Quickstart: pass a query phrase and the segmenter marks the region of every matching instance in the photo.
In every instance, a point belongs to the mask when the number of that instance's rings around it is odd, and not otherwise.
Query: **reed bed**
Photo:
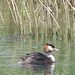
[[[60,0],[62,1],[58,0],[4,0],[5,3],[8,3],[9,9],[11,13],[13,20],[14,24],[15,22],[15,26],[17,29],[18,35],[24,36],[28,34],[30,34],[32,37],[37,35],[37,37],[45,37],[45,33],[47,33],[47,37],[56,37],[61,36],[62,38],[62,39],[66,37],[66,40],[68,37],[68,40],[71,36],[72,29],[70,28],[72,28],[74,24],[72,24],[71,26],[71,19],[73,20],[72,22],[74,23],[75,19],[73,19],[75,15],[74,13],[75,11],[75,7],[74,9],[75,4],[75,0]],[[2,20],[4,24],[3,17],[2,19]]]

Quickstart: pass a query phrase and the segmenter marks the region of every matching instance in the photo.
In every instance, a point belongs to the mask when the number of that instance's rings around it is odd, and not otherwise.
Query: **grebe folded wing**
[[[36,64],[36,65],[40,64],[41,65],[50,63],[49,64],[51,63],[50,58],[49,58],[45,55],[39,52],[35,52],[33,53],[27,54],[27,56],[23,58],[21,58],[23,62],[24,60],[24,63],[29,64]]]

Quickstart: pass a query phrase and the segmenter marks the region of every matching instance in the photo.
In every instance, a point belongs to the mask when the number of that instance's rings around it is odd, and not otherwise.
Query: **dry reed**
[[[17,5],[17,0],[7,0],[8,5],[11,12],[11,13],[14,23],[16,23],[18,32],[19,32],[21,36],[24,35],[28,34],[26,32],[27,26],[30,31],[27,32],[34,35],[35,34],[36,34],[34,30],[36,29],[37,35],[39,35],[41,31],[41,28],[43,32],[42,32],[43,34],[48,33],[48,37],[50,34],[51,36],[55,35],[58,36],[59,31],[61,34],[59,35],[63,35],[64,33],[64,36],[69,37],[70,37],[70,27],[71,29],[70,22],[70,12],[73,13],[70,11],[72,8],[72,11],[75,11],[74,5],[72,1],[72,5],[70,1],[66,0],[58,1],[60,0],[52,0],[54,1],[49,0],[45,1],[47,0],[42,1],[44,0],[34,0],[36,1],[32,0],[33,1],[26,0],[18,1],[21,3]],[[62,16],[66,15],[65,16],[64,18],[66,18],[66,22],[62,23],[60,26],[60,23],[59,18],[60,12],[65,14],[62,14]],[[65,28],[62,24],[63,24],[66,23],[65,26]],[[3,24],[4,22],[2,18]],[[24,16],[25,20],[23,18]],[[63,31],[67,30],[66,31],[66,32]],[[21,14],[22,11],[22,16]],[[28,23],[29,25],[26,24]]]

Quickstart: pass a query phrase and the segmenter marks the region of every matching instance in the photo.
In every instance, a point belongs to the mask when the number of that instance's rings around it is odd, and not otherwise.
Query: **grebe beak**
[[[57,48],[54,48],[54,50],[59,51]]]

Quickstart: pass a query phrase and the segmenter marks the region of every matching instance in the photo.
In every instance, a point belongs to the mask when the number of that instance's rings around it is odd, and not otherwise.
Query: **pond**
[[[1,38],[0,41],[0,74],[3,75],[11,75],[9,74],[14,75],[12,74],[17,75],[24,75],[22,74],[29,75],[33,75],[31,74],[35,75],[35,71],[36,73],[36,75],[44,75],[44,71],[43,67],[40,71],[40,68],[37,72],[35,68],[34,70],[30,68],[30,70],[26,68],[22,67],[23,66],[18,63],[20,58],[20,57],[25,56],[26,56],[27,53],[36,52],[42,52],[43,54],[43,49],[45,44],[43,41],[39,40],[38,39],[38,44],[36,39],[32,40],[30,36],[27,36],[23,38],[17,37],[17,40],[15,37],[5,38]],[[75,73],[74,69],[75,67],[75,58],[74,56],[75,52],[74,48],[75,50],[75,45],[71,43],[68,41],[66,41],[62,42],[62,40],[59,40],[55,41],[47,41],[46,43],[50,43],[56,46],[57,49],[58,47],[59,51],[55,52],[57,51],[53,51],[52,54],[55,56],[56,60],[55,68],[53,70],[52,74],[55,75],[74,75]]]
[[[49,36],[49,33],[42,31],[43,27],[41,28],[40,26],[39,31],[41,32],[37,33],[37,29],[36,28],[32,31],[34,32],[33,35],[29,34],[29,28],[26,28],[26,33],[28,33],[24,36],[22,36],[16,35],[17,32],[16,31],[17,29],[14,22],[12,21],[12,17],[10,12],[7,10],[9,10],[8,8],[8,4],[1,3],[0,7],[2,14],[4,18],[4,22],[6,23],[3,23],[2,18],[0,18],[0,74],[3,75],[75,75],[75,33],[74,33],[75,31],[71,31],[71,38],[68,39],[63,36],[65,36],[63,32],[63,34],[61,37],[58,33],[58,36]],[[46,43],[53,44],[55,47],[59,49],[59,51],[52,51],[52,56],[53,54],[56,60],[56,63],[52,65],[52,68],[50,65],[50,68],[45,67],[41,66],[37,67],[38,66],[22,66],[19,62],[20,57],[25,56],[26,56],[26,54],[34,52],[39,52],[44,53],[44,46]],[[73,25],[72,21],[71,20],[71,25]],[[64,37],[62,40],[62,36]],[[62,25],[62,24],[63,23],[59,24]],[[65,28],[65,23],[64,26]],[[63,30],[65,33],[64,29]],[[63,21],[65,21],[64,19]],[[6,11],[8,12],[5,12]],[[1,14],[0,16],[1,17]]]

